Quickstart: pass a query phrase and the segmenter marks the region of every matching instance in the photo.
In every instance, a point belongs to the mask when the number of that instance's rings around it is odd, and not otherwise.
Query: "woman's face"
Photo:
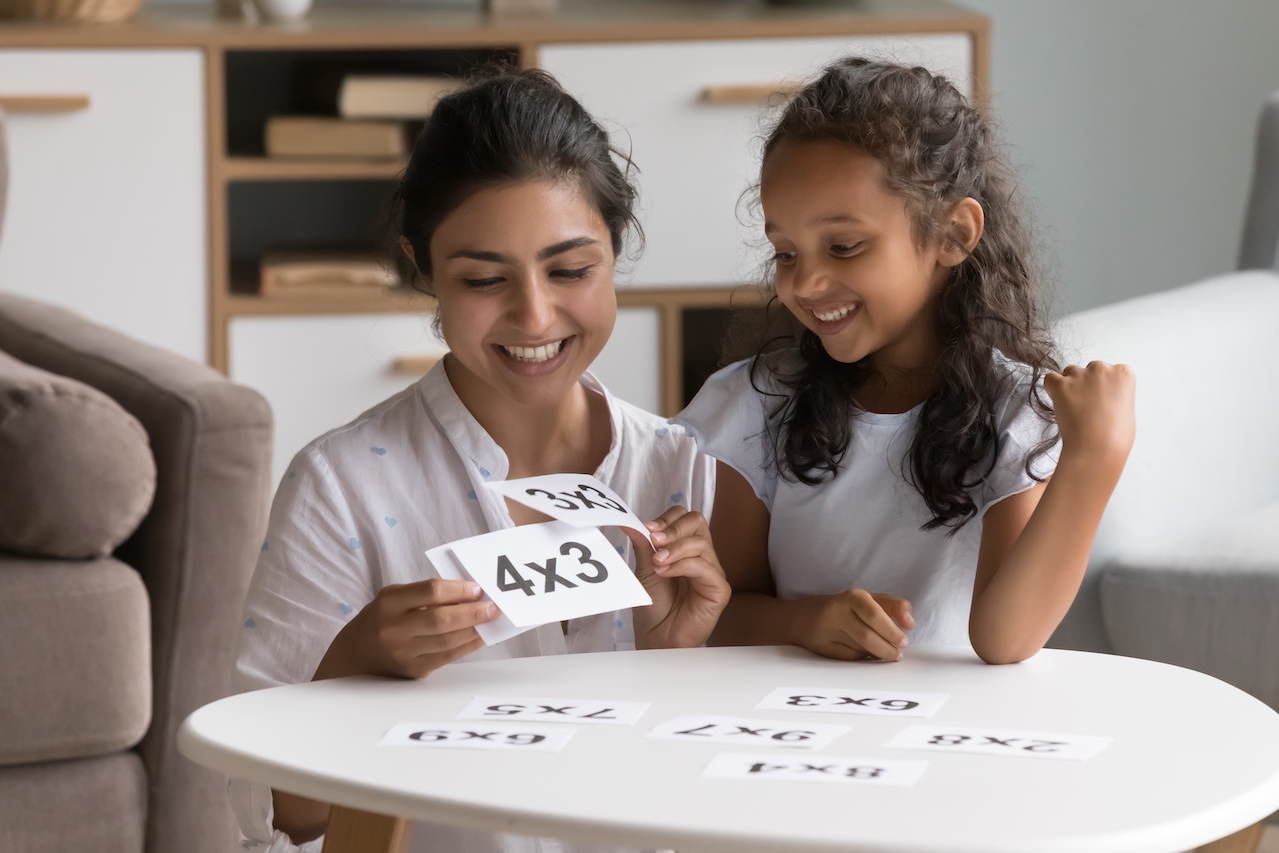
[[[476,379],[513,404],[532,407],[554,406],[564,401],[609,339],[617,315],[614,281],[615,260],[608,228],[594,206],[569,182],[530,181],[486,188],[474,193],[440,224],[430,242],[432,286],[439,302],[441,332],[450,350],[464,384]]]

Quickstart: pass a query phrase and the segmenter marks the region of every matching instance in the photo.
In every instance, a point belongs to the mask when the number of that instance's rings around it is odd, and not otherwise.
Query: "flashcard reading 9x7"
[[[692,715],[668,720],[654,727],[646,737],[680,741],[688,743],[707,743],[728,744],[746,747],[778,747],[796,749],[817,749],[825,746],[850,730],[847,726],[824,724],[798,724],[789,722],[708,715]]]
[[[512,528],[456,541],[427,553],[438,570],[435,552],[447,548],[469,577],[479,585],[514,626],[524,628],[653,603],[638,580],[604,535],[594,528],[576,528],[558,521]]]
[[[485,485],[511,499],[575,527],[597,527],[620,526],[638,531],[652,544],[651,536],[644,524],[627,506],[620,496],[601,481],[589,475],[579,474],[554,474],[543,476],[503,481],[488,481]]]
[[[803,688],[781,687],[771,692],[755,708],[759,710],[801,711],[863,715],[931,717],[949,697],[949,694],[931,693],[911,693],[892,690],[869,690],[849,688]]]

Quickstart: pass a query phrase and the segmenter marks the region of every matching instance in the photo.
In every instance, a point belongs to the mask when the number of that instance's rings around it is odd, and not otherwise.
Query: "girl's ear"
[[[955,267],[968,257],[977,245],[984,231],[984,212],[980,202],[970,197],[966,197],[955,204],[950,213],[946,239],[938,262],[947,267]]]

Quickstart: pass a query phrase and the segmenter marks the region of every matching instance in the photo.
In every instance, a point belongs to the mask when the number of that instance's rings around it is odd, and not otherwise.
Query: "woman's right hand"
[[[873,594],[856,588],[831,596],[818,596],[811,599],[813,610],[806,622],[808,627],[801,636],[801,645],[813,652],[829,657],[845,660],[860,660],[871,657],[887,661],[900,660],[908,640],[903,630],[914,627],[912,608],[908,601],[884,594]]]
[[[474,626],[494,620],[500,613],[495,604],[482,598],[482,589],[473,582],[434,578],[418,582],[386,586],[336,635],[311,680],[366,674],[419,678],[482,647],[484,643]]]

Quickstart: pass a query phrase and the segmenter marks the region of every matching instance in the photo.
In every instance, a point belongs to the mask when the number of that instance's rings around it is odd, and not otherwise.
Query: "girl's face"
[[[952,267],[964,259],[964,250],[918,246],[905,200],[884,189],[885,168],[879,160],[835,141],[801,141],[786,139],[775,146],[764,163],[761,178],[761,200],[765,221],[765,234],[776,252],[776,290],[781,302],[809,329],[818,334],[827,352],[836,360],[850,364],[874,353],[876,367],[912,370],[931,365],[938,348],[931,321],[933,304]]]
[[[609,231],[601,216],[574,186],[560,182],[533,181],[485,188],[473,194],[441,223],[429,242],[433,274],[430,282],[439,302],[441,332],[454,358],[449,374],[457,367],[464,385],[478,380],[511,403],[532,407],[554,406],[564,401],[608,340],[615,322],[614,259]]]

